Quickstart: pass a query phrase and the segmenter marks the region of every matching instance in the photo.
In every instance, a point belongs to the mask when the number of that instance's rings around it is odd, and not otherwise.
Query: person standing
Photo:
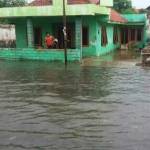
[[[47,32],[45,39],[45,44],[48,49],[53,48],[54,41],[54,37],[52,36],[48,33]]]

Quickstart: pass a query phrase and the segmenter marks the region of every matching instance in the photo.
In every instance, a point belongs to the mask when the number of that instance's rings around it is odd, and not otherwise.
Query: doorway
[[[42,47],[42,29],[39,27],[35,27],[34,30],[34,46],[37,47],[35,48]]]
[[[58,24],[53,24],[53,29],[55,38],[59,39],[58,40],[58,47],[59,49],[63,49],[64,47],[64,39],[63,28],[63,24],[61,23],[56,23]],[[74,47],[75,49],[75,24],[73,23],[68,23],[67,26],[67,48],[73,49]]]
[[[121,33],[120,31],[121,36],[120,34],[121,40],[121,44],[127,44],[129,42],[128,39],[128,28],[121,28]]]

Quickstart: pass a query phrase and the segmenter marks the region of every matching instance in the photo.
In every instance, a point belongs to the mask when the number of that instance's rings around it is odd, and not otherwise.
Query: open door
[[[54,35],[56,39],[57,37],[58,41],[58,47],[59,49],[63,49],[64,47],[64,39],[63,28],[63,24],[59,23],[57,24],[53,24]],[[68,23],[67,26],[67,48],[75,48],[75,24],[73,23]]]
[[[42,47],[42,29],[40,27],[36,27],[35,29],[34,27],[34,44],[36,48],[41,47]]]

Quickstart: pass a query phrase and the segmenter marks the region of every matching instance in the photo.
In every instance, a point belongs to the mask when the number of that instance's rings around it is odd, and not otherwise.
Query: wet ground
[[[149,150],[150,148],[150,68],[136,66],[135,64],[140,61],[138,57],[130,53],[122,52],[123,53],[113,54],[99,58],[84,59],[81,65],[77,63],[69,64],[67,69],[60,63],[13,61],[0,61],[0,150]]]

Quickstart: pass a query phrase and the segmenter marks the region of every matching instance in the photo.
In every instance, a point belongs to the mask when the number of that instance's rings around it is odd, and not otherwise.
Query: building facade
[[[44,60],[51,61],[55,60],[59,60],[64,61],[64,45],[63,22],[63,1],[57,0],[45,1],[36,0],[31,2],[28,6],[23,7],[5,8],[0,8],[0,14],[1,18],[7,18],[9,23],[15,25],[16,33],[16,46],[15,50],[9,49],[0,49],[0,57],[10,59],[21,59]],[[121,33],[122,27],[128,23],[128,20],[116,12],[112,10],[113,4],[113,0],[66,0],[65,9],[66,7],[67,25],[67,55],[69,61],[81,61],[83,57],[99,56],[110,52],[121,47]],[[58,39],[58,43],[57,48],[51,49],[47,49],[44,42],[45,36],[47,32],[54,36],[54,37]]]

